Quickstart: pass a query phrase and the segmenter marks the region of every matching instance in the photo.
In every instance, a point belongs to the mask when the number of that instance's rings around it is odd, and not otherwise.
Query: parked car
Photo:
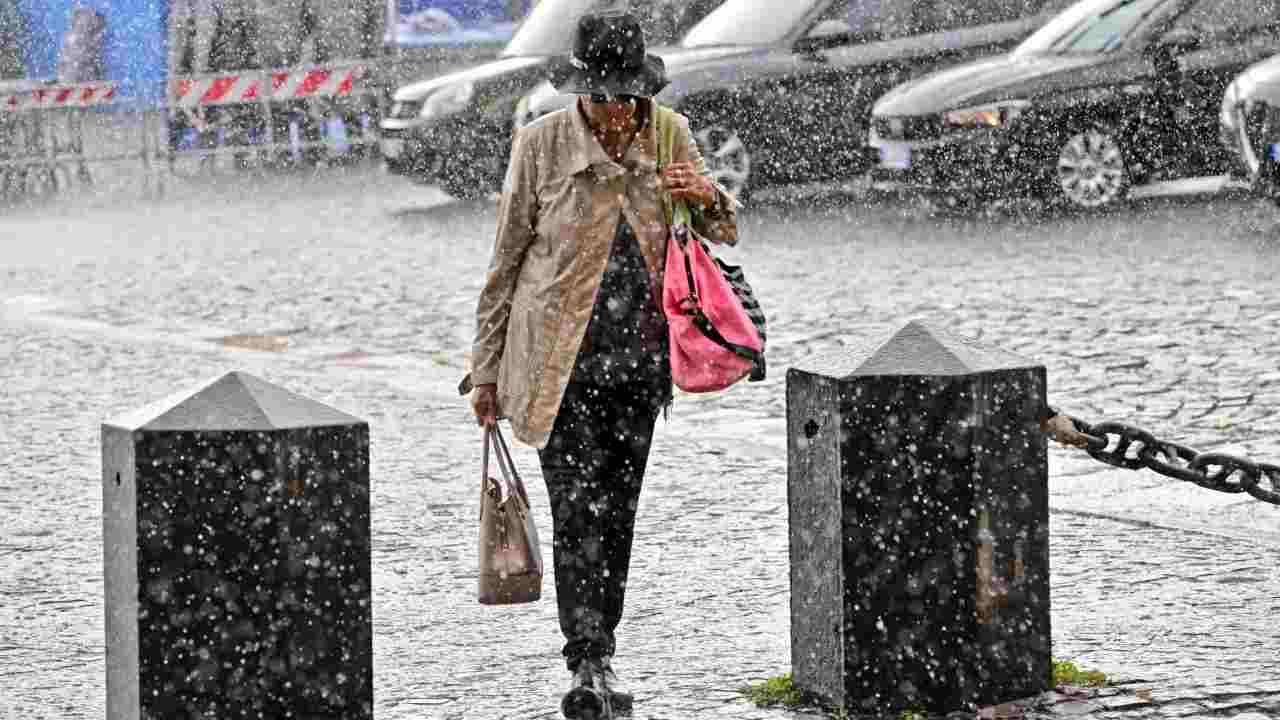
[[[545,77],[547,60],[568,53],[577,19],[592,9],[619,6],[618,0],[540,0],[520,26],[497,60],[400,88],[393,94],[391,110],[380,125],[380,147],[388,170],[425,184],[438,184],[449,194],[463,198],[487,195],[501,187],[510,149],[512,121],[518,100]],[[629,4],[645,24],[646,34],[668,44],[713,9],[721,0],[701,0],[677,5],[638,0]]]
[[[687,33],[678,48],[658,48],[672,82],[656,99],[689,116],[714,177],[729,190],[740,195],[751,188],[783,183],[816,181],[864,174],[871,163],[865,145],[870,109],[875,98],[913,74],[1010,49],[1066,4],[1066,0],[938,0],[929,3],[901,0],[728,0]],[[572,102],[544,82],[523,101],[519,119],[522,124]]]
[[[1255,191],[1280,203],[1280,56],[1275,56],[1254,65],[1233,80],[1224,93],[1220,116],[1221,139],[1226,150],[1231,175],[1249,182]]]
[[[869,143],[879,155],[876,178],[966,200],[1032,193],[1076,208],[1100,208],[1123,200],[1132,184],[1224,173],[1217,126],[1222,95],[1229,81],[1249,65],[1280,50],[1280,4],[1275,0],[1084,0],[1061,13],[1012,52],[918,78],[893,90],[876,103]]]

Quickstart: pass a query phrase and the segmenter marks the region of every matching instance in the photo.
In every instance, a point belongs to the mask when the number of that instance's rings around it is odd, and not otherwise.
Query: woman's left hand
[[[660,176],[665,190],[669,192],[674,199],[709,206],[714,204],[717,190],[711,180],[697,171],[692,162],[675,162],[667,165],[662,171]]]

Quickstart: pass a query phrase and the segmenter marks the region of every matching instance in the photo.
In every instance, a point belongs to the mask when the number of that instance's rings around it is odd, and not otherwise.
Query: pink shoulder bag
[[[700,393],[722,390],[752,374],[754,368],[762,377],[764,342],[762,330],[763,316],[755,321],[744,305],[743,291],[754,302],[739,269],[726,266],[711,255],[704,240],[692,230],[690,209],[683,203],[663,194],[670,231],[666,257],[662,305],[669,329],[670,361],[674,385],[687,392]],[[658,138],[658,170],[671,161],[675,130],[674,111],[655,104],[655,128]]]

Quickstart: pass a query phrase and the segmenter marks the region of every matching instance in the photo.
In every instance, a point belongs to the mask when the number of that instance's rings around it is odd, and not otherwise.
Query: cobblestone
[[[7,717],[93,718],[103,715],[102,599],[98,425],[104,418],[230,368],[252,372],[370,420],[373,435],[375,640],[378,718],[553,718],[564,680],[552,592],[536,605],[495,609],[474,603],[476,434],[453,388],[463,369],[475,295],[487,260],[493,214],[487,203],[442,203],[440,197],[363,171],[318,181],[294,178],[204,188],[197,196],[87,210],[31,209],[0,218],[5,253],[0,262],[0,463],[0,687]],[[786,368],[812,353],[838,352],[919,316],[1045,362],[1054,404],[1087,420],[1126,419],[1195,447],[1280,459],[1280,295],[1268,291],[1280,267],[1280,251],[1260,210],[1240,200],[1148,204],[1096,218],[933,218],[896,206],[862,206],[837,196],[789,204],[760,203],[743,219],[743,246],[727,253],[744,264],[770,316],[771,379],[715,397],[682,396],[659,432],[640,514],[632,586],[616,665],[637,690],[637,719],[717,716],[759,720],[799,716],[745,705],[736,688],[789,669],[789,628],[783,392]],[[1050,461],[1054,654],[1125,681],[1118,694],[1036,710],[1046,717],[1148,718],[1275,717],[1280,711],[1274,620],[1280,609],[1280,509],[1154,476],[1109,469],[1075,452],[1054,448]],[[539,524],[550,526],[534,453],[519,448]],[[236,333],[284,338],[281,352],[249,352],[217,342]],[[1150,688],[1152,702],[1137,702],[1130,688]]]

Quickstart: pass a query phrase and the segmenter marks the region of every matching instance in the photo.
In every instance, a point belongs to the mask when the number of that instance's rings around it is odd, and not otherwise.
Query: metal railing
[[[164,102],[158,105],[118,97],[119,86],[111,82],[63,83],[35,80],[0,83],[0,202],[46,198],[71,188],[94,186],[95,176],[91,166],[104,163],[139,162],[149,196],[165,193],[167,177],[217,171],[220,159],[234,158],[236,167],[259,166],[305,162],[332,163],[377,148],[376,128],[387,94],[375,61],[271,70],[250,70],[179,78],[170,81]],[[86,126],[96,132],[123,113],[133,114],[126,131],[86,148]]]
[[[198,161],[190,171],[201,172],[216,169],[218,160],[231,156],[237,167],[299,162],[304,159],[333,160],[376,145],[375,127],[384,103],[385,90],[377,80],[377,68],[368,62],[327,66],[313,66],[274,71],[253,70],[196,76],[176,80],[170,84],[168,99],[168,139],[160,153],[174,173],[181,173],[179,161],[185,158]]]
[[[96,120],[110,117],[112,111],[123,109],[129,104],[117,98],[117,85],[111,82],[65,83],[48,80],[29,80],[0,83],[0,201],[45,198],[77,185],[92,186],[94,179],[90,165],[126,161],[148,162],[142,138],[131,139],[102,154],[87,153],[85,146],[86,125]]]

